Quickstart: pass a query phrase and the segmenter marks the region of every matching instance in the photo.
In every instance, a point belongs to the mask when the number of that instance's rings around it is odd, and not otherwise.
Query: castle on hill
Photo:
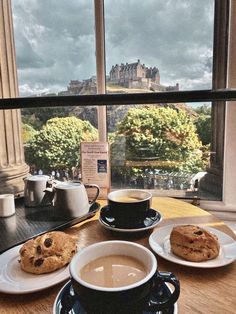
[[[173,86],[167,86],[161,85],[160,80],[160,75],[158,67],[146,67],[145,64],[141,64],[139,58],[137,62],[133,63],[119,64],[113,65],[106,79],[108,84],[116,86],[121,86],[130,89],[146,89],[154,91],[179,91],[179,84],[177,83]],[[58,95],[63,95],[90,94],[97,94],[96,77],[94,76],[88,79],[82,81],[76,80],[72,80],[70,81],[66,91],[59,92]]]
[[[160,76],[159,69],[155,67],[146,67],[145,64],[141,64],[139,58],[138,61],[134,63],[128,63],[124,64],[124,63],[113,65],[110,71],[109,76],[109,82],[115,85],[123,86],[127,88],[144,89],[150,89],[154,91],[162,91],[179,90],[179,86],[178,82],[175,86],[165,86],[160,84]]]

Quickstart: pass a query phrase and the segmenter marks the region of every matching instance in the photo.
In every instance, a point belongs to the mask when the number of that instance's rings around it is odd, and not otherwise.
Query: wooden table
[[[180,279],[181,289],[180,297],[178,301],[178,314],[189,314],[202,313],[207,314],[211,313],[218,314],[236,314],[236,262],[223,267],[207,269],[193,268],[175,264],[157,256],[159,270],[171,271]],[[214,216],[199,208],[182,201],[169,198],[162,198],[154,197],[152,207],[160,211],[163,217],[162,221],[154,230],[165,225],[176,223],[185,223],[204,224],[216,228],[228,234],[236,240],[236,236],[224,223],[220,221]],[[65,283],[64,282],[42,291],[24,295],[12,295],[0,293],[0,313],[14,314],[15,313],[22,313],[26,314],[31,313],[52,313],[52,309],[54,301],[59,291]],[[66,232],[75,235],[79,236],[79,247],[81,248],[93,243],[106,240],[118,239],[134,241],[143,245],[150,249],[148,239],[152,231],[141,235],[130,235],[129,238],[125,235],[120,233],[113,233],[103,228],[97,220],[98,214],[92,218],[67,229]],[[100,201],[101,205],[105,205],[106,201]]]

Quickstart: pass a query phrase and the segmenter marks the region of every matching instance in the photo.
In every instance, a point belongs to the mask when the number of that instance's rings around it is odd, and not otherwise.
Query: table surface
[[[181,288],[180,297],[178,301],[178,314],[210,313],[219,314],[217,313],[231,314],[235,313],[236,305],[236,261],[229,265],[217,268],[205,269],[189,267],[170,262],[156,255],[158,263],[159,270],[164,271],[171,271],[177,276],[180,281]],[[203,210],[188,203],[175,199],[154,197],[152,207],[161,212],[163,219],[154,229],[143,234],[124,234],[111,232],[100,225],[98,221],[99,212],[93,217],[64,230],[68,233],[79,237],[79,248],[81,248],[100,241],[109,240],[127,240],[139,243],[150,249],[148,241],[151,232],[166,225],[179,223],[188,224],[203,224],[217,229],[226,233],[236,240],[236,237],[230,228],[214,216]],[[0,293],[0,313],[52,313],[53,303],[59,291],[66,282],[63,282],[53,287],[37,292],[25,295],[15,295]],[[104,201],[98,201],[102,206],[107,203]]]

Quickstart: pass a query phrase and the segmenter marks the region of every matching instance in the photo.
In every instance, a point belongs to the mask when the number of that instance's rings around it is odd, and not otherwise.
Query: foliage
[[[53,118],[47,121],[47,122],[37,134],[27,143],[25,151],[26,160],[29,164],[42,169],[70,169],[75,166],[78,166],[80,162],[80,141],[95,141],[98,137],[97,130],[87,121],[83,121],[75,117],[67,117],[65,118]]]
[[[45,123],[50,119],[56,117],[64,117],[69,115],[70,113],[70,107],[49,107],[45,108],[26,108],[22,109],[22,119],[23,123],[31,125],[34,129],[39,130],[40,130]]]
[[[26,124],[22,124],[22,133],[23,143],[25,144],[31,140],[32,140],[32,138],[36,135],[37,131],[30,125]]]
[[[207,115],[207,116],[211,115],[211,106],[209,106],[205,104],[202,104],[204,105],[198,107],[193,110],[200,115],[202,114],[203,115]]]
[[[166,169],[175,171],[196,172],[203,169],[204,165],[202,159],[202,153],[200,149],[202,144],[198,137],[195,126],[191,117],[183,110],[178,111],[170,108],[159,107],[157,108],[147,108],[130,109],[120,124],[118,125],[117,140],[112,146],[112,151],[113,157],[119,149],[121,140],[120,137],[123,135],[125,142],[125,158],[128,160],[153,160],[160,161],[161,166],[158,168],[164,170]],[[162,160],[166,163],[161,164]]]
[[[200,114],[198,117],[194,122],[196,126],[197,132],[203,144],[203,145],[207,145],[211,143],[211,117],[210,115]]]
[[[198,113],[198,117],[195,119],[194,123],[196,127],[197,131],[198,134],[203,145],[209,145],[211,142],[211,107],[205,104],[201,106],[196,108],[195,107],[195,112]]]

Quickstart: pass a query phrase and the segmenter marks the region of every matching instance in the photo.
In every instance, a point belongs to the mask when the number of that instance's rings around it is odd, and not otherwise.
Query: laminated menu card
[[[109,150],[109,146],[108,142],[81,142],[81,174],[82,180],[84,184],[88,184],[92,183],[96,184],[100,187],[100,191],[99,198],[106,198],[108,192],[110,188],[110,163]]]

